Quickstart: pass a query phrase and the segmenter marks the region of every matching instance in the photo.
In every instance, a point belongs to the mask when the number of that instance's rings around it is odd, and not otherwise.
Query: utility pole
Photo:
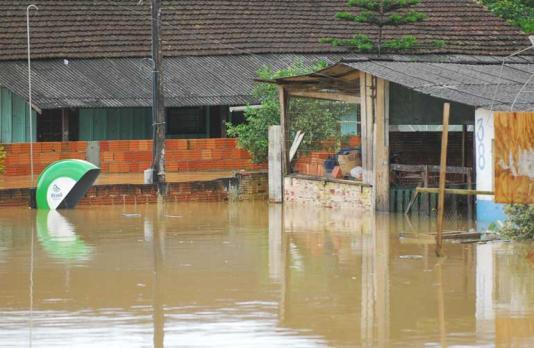
[[[152,28],[152,57],[153,63],[152,90],[152,109],[153,131],[153,164],[152,164],[154,183],[158,185],[158,195],[163,197],[166,193],[165,181],[165,145],[166,125],[162,73],[162,55],[160,43],[161,13],[161,0],[152,0],[151,8]]]

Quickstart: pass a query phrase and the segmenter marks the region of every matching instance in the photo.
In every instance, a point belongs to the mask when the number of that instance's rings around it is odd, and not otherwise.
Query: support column
[[[374,90],[372,84],[372,76],[364,72],[360,72],[360,86],[361,108],[361,143],[362,157],[363,179],[364,183],[372,185],[373,183],[373,137],[374,132],[373,129],[374,125],[373,116],[373,100]]]
[[[281,126],[274,126],[269,127],[268,146],[268,169],[269,191],[269,201],[275,203],[283,203],[283,193],[282,156],[282,148],[283,138]]]
[[[282,154],[282,180],[289,173],[290,169],[288,158],[289,159],[287,147],[287,143],[289,131],[288,119],[287,115],[288,105],[288,93],[284,86],[279,86],[280,115],[280,123],[282,135],[282,142],[281,146]]]
[[[374,119],[375,120],[373,149],[374,165],[374,170],[373,197],[375,209],[381,211],[389,211],[389,190],[390,186],[389,173],[389,82],[381,79],[376,79],[376,91]]]

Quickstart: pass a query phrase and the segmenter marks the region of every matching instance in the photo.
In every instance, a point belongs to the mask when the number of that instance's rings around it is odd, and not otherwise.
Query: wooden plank
[[[450,189],[446,188],[445,191],[446,194],[465,195],[494,195],[494,192],[490,191],[483,191],[464,189]],[[415,191],[422,193],[439,193],[439,188],[430,188],[418,187]]]
[[[106,110],[107,116],[107,133],[108,139],[113,140],[121,139],[120,128],[120,110],[110,108]]]
[[[463,124],[465,125],[462,125],[462,131],[461,148],[461,152],[462,160],[461,158],[462,167],[466,167],[467,165],[467,150],[466,152],[467,146],[467,125]]]
[[[282,134],[282,143],[281,147],[282,151],[282,175],[283,177],[289,174],[289,170],[290,168],[288,160],[288,148],[287,144],[288,140],[289,127],[287,114],[288,108],[288,94],[284,86],[278,86],[279,92],[280,116],[280,123]]]
[[[80,109],[79,114],[79,139],[83,141],[88,141],[93,140],[93,124],[94,120],[93,119],[94,113],[93,109]]]
[[[425,165],[417,165],[395,164],[391,164],[391,169],[395,171],[412,172],[421,172],[425,169]],[[463,167],[447,166],[446,172],[452,174],[461,174],[466,175],[473,169],[469,167]],[[440,165],[432,165],[427,167],[429,172],[435,172],[440,173]]]
[[[437,256],[441,257],[444,256],[442,248],[443,240],[443,226],[445,198],[446,170],[448,141],[448,131],[450,111],[450,103],[444,103],[443,120],[443,124],[441,148],[440,170],[439,187],[438,207],[437,218],[436,252]]]
[[[421,209],[422,213],[426,215],[430,215],[431,209],[430,211],[429,202],[429,198],[428,194],[424,194],[422,195],[421,196]],[[425,165],[423,169],[422,175],[423,179],[423,187],[427,188],[429,185],[429,169],[427,165]]]
[[[534,112],[497,112],[494,116],[495,136],[494,138],[495,198],[496,203],[519,204],[534,204]]]
[[[11,92],[4,88],[3,87],[1,92],[2,96],[2,109],[0,112],[2,115],[2,142],[6,144],[13,142],[13,131],[12,133],[13,125],[13,100]]]
[[[374,150],[374,182],[373,189],[374,193],[375,209],[381,211],[387,211],[389,208],[389,128],[387,110],[388,98],[387,91],[389,87],[388,82],[381,79],[376,79],[375,119],[374,140],[373,148]]]
[[[108,137],[109,132],[108,129],[108,114],[107,109],[94,109],[93,112],[93,124],[92,122],[93,132],[92,130],[93,138],[89,140],[103,140],[112,139]]]
[[[408,204],[404,212],[405,215],[408,215],[410,212],[420,193],[420,192],[416,190],[413,194],[413,196],[409,203]]]
[[[13,95],[12,99],[13,105],[12,113],[13,117],[12,130],[12,140],[14,143],[19,142],[24,142],[25,140],[26,126],[25,128],[27,110],[26,109],[26,102],[20,97]]]
[[[360,104],[361,99],[357,96],[339,93],[331,93],[319,91],[301,90],[294,90],[290,89],[288,92],[290,96],[310,98],[328,100],[341,101],[347,103],[356,104]]]

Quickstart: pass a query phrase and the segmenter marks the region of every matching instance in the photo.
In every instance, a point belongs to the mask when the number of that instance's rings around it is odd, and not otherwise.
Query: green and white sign
[[[36,201],[38,209],[65,209],[74,208],[94,182],[100,173],[100,169],[89,162],[81,160],[63,160],[50,164],[41,174],[37,182]]]

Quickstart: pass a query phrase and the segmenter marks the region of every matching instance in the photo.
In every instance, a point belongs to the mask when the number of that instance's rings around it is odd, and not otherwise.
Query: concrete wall
[[[289,176],[284,179],[284,198],[285,202],[293,202],[303,204],[317,205],[327,207],[338,207],[347,206],[369,210],[372,206],[372,187],[367,185],[355,182],[308,177],[294,175],[296,176]]]
[[[28,105],[24,99],[14,94],[5,88],[0,88],[0,143],[18,143],[30,141],[30,117],[28,107]],[[32,111],[31,120],[33,128],[33,141],[36,141],[36,115],[35,111]]]
[[[476,166],[476,189],[482,191],[494,191],[494,165],[493,161],[494,157],[493,151],[494,131],[494,125],[493,112],[485,109],[477,109],[475,116],[475,142],[476,156],[475,160]],[[503,205],[494,202],[494,196],[479,195],[477,198],[477,224],[479,229],[484,229],[490,224],[506,218],[503,209]]]

